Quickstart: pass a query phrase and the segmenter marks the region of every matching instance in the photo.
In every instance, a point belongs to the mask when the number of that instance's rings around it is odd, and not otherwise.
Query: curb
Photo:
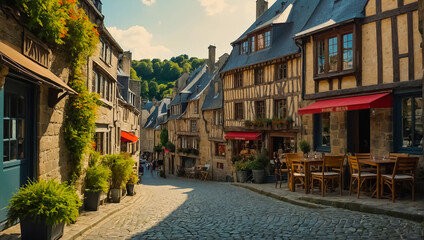
[[[98,219],[93,222],[80,230],[75,232],[76,233],[72,233],[72,229],[71,232],[64,233],[63,237],[61,238],[64,240],[73,240],[77,238],[82,236],[85,233],[96,226],[107,218],[113,215],[130,207],[140,199],[142,198],[142,194],[135,195],[127,204],[119,206],[119,205],[116,206],[117,208],[107,213],[105,213],[105,215]],[[140,192],[142,188],[138,187],[138,192]],[[128,196],[124,197],[128,199]]]
[[[298,201],[284,197],[248,186],[234,183],[230,185],[238,187],[244,188],[263,195],[279,200],[293,204],[309,208],[321,209],[326,208],[321,205],[329,206],[337,208],[341,208],[353,211],[369,213],[374,214],[385,215],[393,217],[400,218],[413,221],[415,222],[422,223],[422,228],[424,232],[424,216],[416,214],[407,213],[403,212],[377,208],[363,204],[357,203],[348,203],[328,200],[303,197],[298,198]]]

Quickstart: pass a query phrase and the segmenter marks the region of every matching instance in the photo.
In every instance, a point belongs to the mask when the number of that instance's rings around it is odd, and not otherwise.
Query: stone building
[[[301,102],[302,59],[298,47],[293,39],[294,35],[302,29],[315,9],[316,4],[306,0],[288,1],[277,0],[269,9],[265,9],[266,4],[264,0],[257,0],[257,19],[239,38],[232,43],[233,49],[227,63],[221,72],[223,80],[224,122],[225,137],[227,141],[227,158],[243,154],[246,158],[254,155],[263,148],[267,149],[271,159],[275,157],[283,158],[283,152],[297,152],[297,143],[300,138],[301,120],[297,112]]]
[[[325,0],[319,2],[314,13],[308,22],[295,38],[301,47],[304,59],[303,94],[305,101],[301,109],[303,128],[302,137],[312,143],[314,150],[339,155],[349,153],[366,152],[381,157],[390,152],[398,152],[422,156],[423,135],[422,102],[423,55],[420,47],[421,39],[418,26],[418,1],[385,1],[375,0],[339,1]]]
[[[215,61],[215,46],[209,46],[209,58],[208,62],[191,73],[188,79],[181,78],[184,82],[183,83],[177,82],[177,84],[182,90],[176,93],[170,104],[169,111],[169,116],[167,120],[168,137],[170,142],[174,144],[176,148],[175,157],[171,157],[165,164],[165,171],[171,174],[175,174],[178,169],[190,168],[201,165],[208,165],[211,167],[212,162],[210,158],[212,151],[206,130],[206,123],[203,112],[201,109],[204,102],[207,90],[212,80],[218,73]],[[220,59],[225,62],[226,57]],[[223,65],[218,62],[218,66]]]
[[[118,69],[118,114],[117,131],[119,134],[116,139],[117,143],[120,143],[120,148],[119,152],[128,152],[136,162],[136,166],[138,166],[140,154],[140,141],[139,141],[141,134],[141,99],[140,95],[141,87],[141,81],[130,79],[131,59],[131,52],[124,52],[120,60],[120,65]]]

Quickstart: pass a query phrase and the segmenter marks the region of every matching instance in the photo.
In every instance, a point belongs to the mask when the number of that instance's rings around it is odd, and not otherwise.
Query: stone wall
[[[371,112],[370,121],[370,145],[371,153],[378,157],[382,157],[383,155],[393,151],[393,113],[392,108],[381,108],[379,109],[373,109],[369,112]],[[375,110],[375,114],[372,113]]]
[[[334,155],[342,155],[346,154],[347,140],[346,118],[346,112],[332,112],[330,115],[330,134],[331,150],[331,154]]]

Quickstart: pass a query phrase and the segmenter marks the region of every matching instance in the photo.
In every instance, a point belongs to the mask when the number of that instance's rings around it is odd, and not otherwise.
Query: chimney
[[[268,10],[268,1],[264,0],[256,0],[256,19],[257,19],[264,13]]]
[[[131,64],[132,58],[132,53],[129,51],[127,51],[123,53],[122,60],[122,69],[129,77],[130,75]]]
[[[212,75],[214,73],[215,69],[215,63],[216,47],[211,45],[208,47],[209,51],[209,58],[208,63],[209,71],[209,75]]]

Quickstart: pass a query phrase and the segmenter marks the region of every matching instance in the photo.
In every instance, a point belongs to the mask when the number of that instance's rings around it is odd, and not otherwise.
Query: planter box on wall
[[[22,219],[20,224],[21,228],[21,230],[22,240],[56,240],[63,236],[64,224],[65,226],[64,222],[53,225],[48,224],[47,225],[45,221],[38,222],[28,218],[26,219]]]

